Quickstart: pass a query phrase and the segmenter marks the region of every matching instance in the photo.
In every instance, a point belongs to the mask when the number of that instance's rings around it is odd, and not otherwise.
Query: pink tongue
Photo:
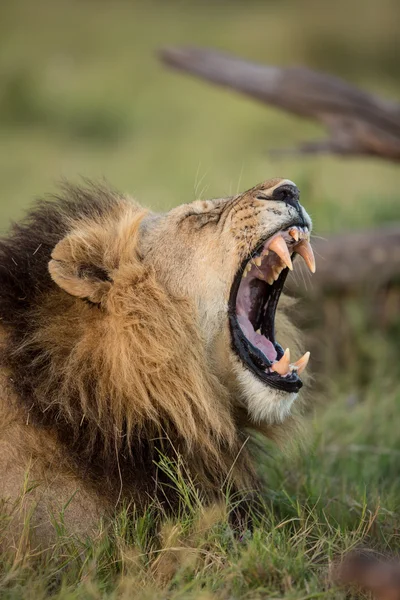
[[[243,332],[248,340],[256,347],[272,362],[276,359],[277,353],[273,344],[268,339],[261,335],[255,332],[253,326],[245,314],[239,314],[243,311],[240,311],[237,317],[238,322]]]

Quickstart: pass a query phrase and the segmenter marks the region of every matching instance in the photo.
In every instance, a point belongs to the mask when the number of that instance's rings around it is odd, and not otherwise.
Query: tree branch
[[[161,60],[168,65],[201,78],[242,93],[264,103],[272,105],[299,116],[317,120],[328,130],[328,138],[316,144],[306,144],[295,151],[299,153],[312,152],[330,152],[340,154],[369,155],[400,162],[400,105],[386,100],[357,88],[336,77],[301,67],[282,68],[254,63],[217,51],[197,48],[184,47],[163,49],[160,53]]]

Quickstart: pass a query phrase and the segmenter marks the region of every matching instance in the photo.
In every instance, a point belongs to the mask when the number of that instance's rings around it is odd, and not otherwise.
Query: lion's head
[[[274,179],[234,197],[186,203],[164,214],[150,213],[128,198],[98,186],[83,190],[67,186],[64,196],[53,202],[40,203],[24,223],[14,226],[12,234],[1,242],[0,314],[7,338],[1,362],[9,370],[13,388],[33,419],[57,431],[62,442],[82,461],[82,455],[93,457],[99,449],[111,455],[120,449],[128,472],[131,459],[137,468],[150,469],[154,439],[172,438],[174,449],[183,450],[193,463],[205,461],[207,474],[219,471],[223,462],[227,471],[243,441],[243,428],[263,422],[272,425],[284,421],[302,384],[300,374],[307,364],[308,354],[294,363],[275,338],[275,316],[279,298],[294,255],[301,254],[312,271],[315,265],[309,241],[311,220],[299,202],[299,191],[290,180]],[[121,456],[117,467],[121,473]]]
[[[290,350],[285,352],[275,337],[275,315],[286,277],[293,266],[291,257],[300,254],[306,261],[311,271],[315,270],[314,256],[310,244],[311,219],[299,202],[299,193],[294,183],[283,179],[273,179],[234,197],[193,202],[176,208],[161,216],[149,215],[143,219],[139,244],[144,261],[154,266],[163,284],[171,293],[191,299],[209,360],[219,379],[231,389],[232,402],[238,402],[247,409],[251,420],[273,422],[280,421],[288,414],[290,407],[302,385],[300,374],[307,365],[309,354],[291,361]],[[295,338],[290,344],[297,350]],[[283,331],[285,339],[291,332]]]

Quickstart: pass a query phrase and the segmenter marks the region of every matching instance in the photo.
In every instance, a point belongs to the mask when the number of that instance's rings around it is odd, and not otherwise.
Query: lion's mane
[[[0,241],[0,319],[5,334],[0,357],[14,395],[25,412],[27,421],[53,432],[75,469],[113,502],[122,497],[132,498],[138,504],[155,497],[169,505],[175,504],[166,473],[157,466],[161,455],[172,460],[184,457],[188,475],[207,496],[218,493],[229,477],[241,485],[254,486],[253,474],[243,445],[245,436],[237,426],[238,415],[232,413],[225,390],[214,375],[212,365],[208,364],[203,342],[196,324],[195,308],[189,300],[170,295],[159,282],[153,266],[143,261],[138,249],[138,233],[145,211],[131,200],[103,187],[91,186],[84,188],[66,186],[61,196],[38,203],[25,220],[13,226],[10,235]],[[64,252],[72,258],[84,281],[87,273],[98,282],[93,299],[73,297],[55,284],[49,272],[49,264],[56,246],[60,249],[52,268],[56,270]]]

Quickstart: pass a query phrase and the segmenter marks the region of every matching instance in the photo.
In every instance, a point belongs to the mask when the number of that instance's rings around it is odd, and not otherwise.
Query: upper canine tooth
[[[294,227],[290,229],[289,228],[288,234],[297,242],[299,239],[299,232],[297,228],[298,227]]]
[[[308,240],[303,240],[295,247],[295,251],[302,256],[311,272],[315,274],[316,267],[314,254],[311,246]]]
[[[272,364],[271,369],[276,372],[280,375],[282,376],[287,374],[289,370],[290,362],[290,351],[288,347],[279,361]]]
[[[306,368],[309,361],[310,356],[310,352],[306,352],[300,359],[291,365],[292,367],[296,367],[298,374],[301,374]]]
[[[287,267],[291,270],[293,270],[293,267],[288,248],[286,243],[281,235],[279,235],[273,239],[269,246],[269,249],[274,251],[281,259]]]

